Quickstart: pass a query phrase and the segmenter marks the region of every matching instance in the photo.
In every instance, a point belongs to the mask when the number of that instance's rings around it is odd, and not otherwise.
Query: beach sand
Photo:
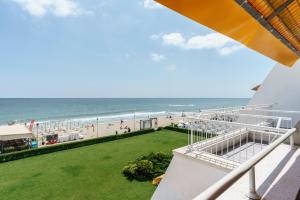
[[[83,129],[82,134],[83,134],[85,138],[93,138],[107,136],[117,134],[115,133],[121,134],[127,132],[129,127],[131,132],[140,130],[140,119],[135,119],[137,120],[123,120],[123,124],[121,126],[121,121],[119,122],[104,123],[98,124],[98,128],[97,129],[97,124],[94,124],[87,127]],[[162,117],[157,117],[157,126],[156,128],[160,127],[164,127],[172,124],[173,123],[177,124],[180,120],[184,120],[183,117],[176,117],[168,118],[165,116],[160,116]]]
[[[62,123],[58,122],[53,128],[53,125],[51,129],[47,128],[47,125],[40,124],[38,130],[34,131],[36,136],[38,131],[38,137],[36,137],[38,140],[39,146],[43,146],[42,141],[43,136],[50,134],[48,133],[54,134],[52,133],[58,134],[58,137],[62,136],[62,137],[70,135],[74,134],[81,135],[84,139],[88,139],[107,136],[112,135],[119,134],[123,134],[129,132],[137,131],[141,129],[140,124],[141,119],[128,119],[122,120],[123,122],[121,125],[121,120],[117,121],[102,123],[93,122],[80,124],[79,122],[72,122],[77,125],[70,126],[70,123]],[[177,116],[172,116],[171,118],[166,116],[158,116],[156,124],[154,119],[153,121],[152,128],[164,127],[172,124],[172,123],[176,124],[181,121],[185,121],[185,117]],[[70,142],[69,140],[64,142]]]

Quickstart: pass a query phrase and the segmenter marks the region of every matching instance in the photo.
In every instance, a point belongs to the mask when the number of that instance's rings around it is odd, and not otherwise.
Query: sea
[[[146,116],[153,116],[166,115],[169,113],[196,112],[205,109],[247,105],[250,99],[246,98],[31,98],[0,98],[0,126],[11,122],[22,123],[34,119],[41,122],[52,120],[92,120],[98,118],[103,122],[116,121],[122,119],[142,118]]]

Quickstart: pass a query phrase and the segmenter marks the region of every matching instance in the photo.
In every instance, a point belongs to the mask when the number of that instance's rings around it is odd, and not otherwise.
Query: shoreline
[[[0,125],[1,126],[9,125],[9,123],[17,124],[21,124],[30,123],[31,120],[34,120],[41,124],[48,123],[53,123],[74,122],[87,123],[96,122],[98,117],[100,123],[104,123],[117,122],[121,120],[130,120],[135,118],[138,119],[146,119],[150,117],[159,117],[168,115],[177,116],[182,115],[182,113],[187,113],[189,112],[179,111],[140,111],[138,112],[119,112],[108,114],[99,114],[76,116],[71,116],[47,118],[40,118],[42,119],[34,118],[24,119],[8,120],[5,122],[1,122]]]

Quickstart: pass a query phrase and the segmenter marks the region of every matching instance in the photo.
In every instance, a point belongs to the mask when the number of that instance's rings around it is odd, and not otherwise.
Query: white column
[[[291,135],[290,138],[290,148],[291,150],[295,150],[296,149],[294,145],[294,135]]]
[[[260,199],[260,197],[256,192],[255,177],[255,169],[253,166],[249,171],[249,194],[248,192],[247,196],[249,199],[258,200]]]
[[[281,123],[282,119],[281,116],[278,120],[276,128],[280,128]]]
[[[193,142],[193,126],[191,126],[191,142],[190,140],[192,146]]]

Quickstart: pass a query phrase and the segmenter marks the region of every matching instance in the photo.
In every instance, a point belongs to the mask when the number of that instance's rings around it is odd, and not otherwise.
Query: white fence
[[[294,148],[294,143],[293,134],[297,131],[293,126],[292,118],[287,113],[289,112],[277,111],[282,114],[279,116],[271,115],[275,113],[263,106],[258,107],[254,106],[248,107],[242,107],[221,109],[207,110],[202,113],[196,114],[189,118],[190,124],[188,138],[189,144],[187,153],[197,158],[234,169],[230,173],[197,197],[195,199],[214,199],[218,197],[243,175],[249,171],[249,192],[248,197],[254,199],[259,199],[255,189],[255,165],[289,137],[291,148]]]

